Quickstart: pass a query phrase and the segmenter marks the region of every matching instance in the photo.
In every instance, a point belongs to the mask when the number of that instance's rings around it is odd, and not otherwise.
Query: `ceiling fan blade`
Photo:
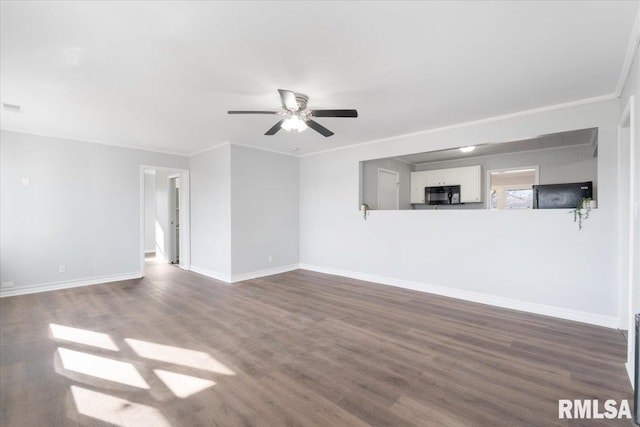
[[[282,123],[286,120],[286,118],[279,121],[271,128],[264,134],[270,136],[276,134],[281,128]]]
[[[312,120],[309,119],[304,122],[309,126],[309,127],[322,134],[323,136],[328,137],[334,135],[334,133],[328,129],[316,122]]]
[[[227,114],[274,114],[272,115],[278,114],[277,112],[269,111],[244,111],[232,110],[227,112],[229,113]]]
[[[288,110],[293,112],[298,111],[299,108],[297,100],[294,92],[288,90],[278,89],[281,99],[283,107]]]
[[[317,117],[338,117],[357,118],[358,114],[357,110],[353,109],[340,109],[336,110],[312,110],[311,112],[312,116]]]

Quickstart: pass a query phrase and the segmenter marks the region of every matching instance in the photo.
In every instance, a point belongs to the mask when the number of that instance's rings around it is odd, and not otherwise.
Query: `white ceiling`
[[[0,94],[2,102],[21,105],[22,113],[1,112],[0,126],[4,129],[187,154],[228,141],[291,153],[304,154],[448,125],[615,93],[639,1],[493,2],[129,2],[11,2],[1,2]],[[309,108],[358,108],[358,119],[323,118],[317,120],[337,134],[327,139],[309,129],[300,134],[281,131],[271,138],[262,134],[275,123],[275,116],[228,116],[227,109],[273,109],[279,107],[278,87],[309,94]]]
[[[394,157],[397,159],[414,164],[419,164],[488,156],[508,154],[520,152],[542,150],[583,145],[592,145],[595,153],[597,146],[597,128],[585,129],[551,134],[529,139],[523,140],[484,144],[476,146],[472,152],[464,153],[457,148],[419,153],[409,155]]]

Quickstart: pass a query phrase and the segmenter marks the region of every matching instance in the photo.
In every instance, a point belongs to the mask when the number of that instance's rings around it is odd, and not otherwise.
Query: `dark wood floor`
[[[0,299],[1,426],[50,426],[83,425],[186,426],[287,425],[329,426],[352,425],[404,426],[415,425],[450,426],[524,426],[631,425],[631,421],[570,421],[558,419],[558,399],[631,399],[631,389],[624,367],[625,341],[617,331],[301,270],[230,285],[164,264],[149,264],[145,279]]]

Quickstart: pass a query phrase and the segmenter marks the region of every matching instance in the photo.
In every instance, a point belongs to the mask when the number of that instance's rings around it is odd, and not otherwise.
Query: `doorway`
[[[170,251],[169,262],[172,264],[179,264],[180,249],[179,245],[180,237],[180,214],[179,216],[180,208],[180,176],[169,176],[169,203],[170,225]]]
[[[140,275],[144,277],[145,267],[145,259],[150,262],[174,264],[184,269],[190,269],[189,187],[189,171],[185,169],[178,169],[147,165],[140,165]]]
[[[378,197],[377,210],[399,210],[399,172],[378,168]]]

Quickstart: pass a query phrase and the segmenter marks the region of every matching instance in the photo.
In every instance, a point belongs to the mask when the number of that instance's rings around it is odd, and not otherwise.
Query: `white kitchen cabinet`
[[[459,185],[461,186],[460,203],[473,203],[482,202],[482,188],[481,184],[482,180],[481,169],[481,165],[473,166],[458,168],[459,176]]]
[[[481,172],[481,165],[467,167],[443,169],[426,171],[411,172],[411,204],[425,204],[425,187],[461,185],[460,203],[476,203],[482,201]]]
[[[453,168],[449,169],[443,169],[437,170],[427,171],[427,186],[459,185],[459,175],[458,168]]]
[[[443,185],[441,183],[444,179],[444,174],[439,170],[435,170],[437,171],[427,171],[426,174],[427,174],[426,179],[426,184],[430,187]]]
[[[425,187],[428,186],[427,181],[427,176],[428,172],[424,171],[419,172],[411,172],[411,204],[425,204]]]

